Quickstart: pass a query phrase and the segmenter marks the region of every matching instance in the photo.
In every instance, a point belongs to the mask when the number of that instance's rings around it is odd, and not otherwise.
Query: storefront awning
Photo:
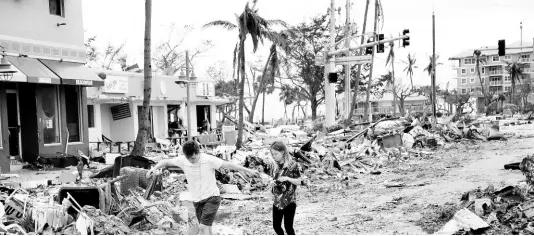
[[[27,76],[27,82],[33,83],[52,84],[60,84],[60,78],[44,65],[36,59],[32,58],[5,56],[8,61],[21,72]]]
[[[104,81],[98,77],[95,73],[91,71],[82,64],[78,63],[66,62],[53,61],[49,60],[39,59],[40,61],[61,78],[61,83],[64,84],[74,85],[91,86],[104,86]]]

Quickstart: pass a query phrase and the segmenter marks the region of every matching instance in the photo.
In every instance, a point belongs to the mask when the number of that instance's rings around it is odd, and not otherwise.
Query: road
[[[402,162],[392,163],[382,170],[382,175],[362,174],[352,180],[349,187],[335,190],[337,180],[314,181],[313,184],[326,191],[311,190],[304,188],[300,188],[295,225],[296,234],[427,234],[435,232],[446,222],[445,218],[455,213],[462,194],[479,187],[484,188],[491,184],[497,189],[509,185],[514,185],[525,178],[518,170],[504,170],[503,165],[512,162],[520,162],[524,156],[532,153],[532,143],[534,143],[534,124],[501,128],[502,132],[512,132],[516,135],[506,141],[475,142],[470,140],[457,143],[448,149],[440,148],[430,157],[414,157]],[[268,198],[257,201],[224,201],[220,211],[223,216],[215,224],[223,225],[248,234],[274,234],[272,227],[272,203]],[[384,183],[399,182],[405,183],[406,187],[386,188]]]

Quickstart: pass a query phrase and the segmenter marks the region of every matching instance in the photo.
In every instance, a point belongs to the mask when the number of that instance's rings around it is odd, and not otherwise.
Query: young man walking
[[[192,196],[197,218],[200,224],[200,233],[205,235],[212,234],[212,225],[221,202],[220,192],[216,184],[215,170],[221,168],[243,172],[247,177],[254,176],[259,176],[259,172],[234,164],[204,153],[200,153],[199,145],[193,141],[188,141],[182,146],[184,155],[170,160],[162,160],[157,164],[147,173],[147,177],[151,176],[154,171],[169,166],[178,166],[184,171],[187,181],[188,189]]]

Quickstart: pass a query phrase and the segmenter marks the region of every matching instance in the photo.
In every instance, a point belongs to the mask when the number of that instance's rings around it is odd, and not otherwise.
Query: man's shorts
[[[208,226],[212,226],[213,223],[215,219],[216,214],[220,205],[221,201],[222,200],[220,196],[213,196],[206,199],[202,200],[198,202],[194,202],[193,204],[195,208],[197,218],[200,224]]]

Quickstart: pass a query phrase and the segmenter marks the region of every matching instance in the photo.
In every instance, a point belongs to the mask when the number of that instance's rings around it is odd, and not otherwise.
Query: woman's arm
[[[299,186],[303,185],[303,180],[300,178],[291,178],[286,176],[282,176],[277,179],[282,182],[287,181],[294,185]]]

